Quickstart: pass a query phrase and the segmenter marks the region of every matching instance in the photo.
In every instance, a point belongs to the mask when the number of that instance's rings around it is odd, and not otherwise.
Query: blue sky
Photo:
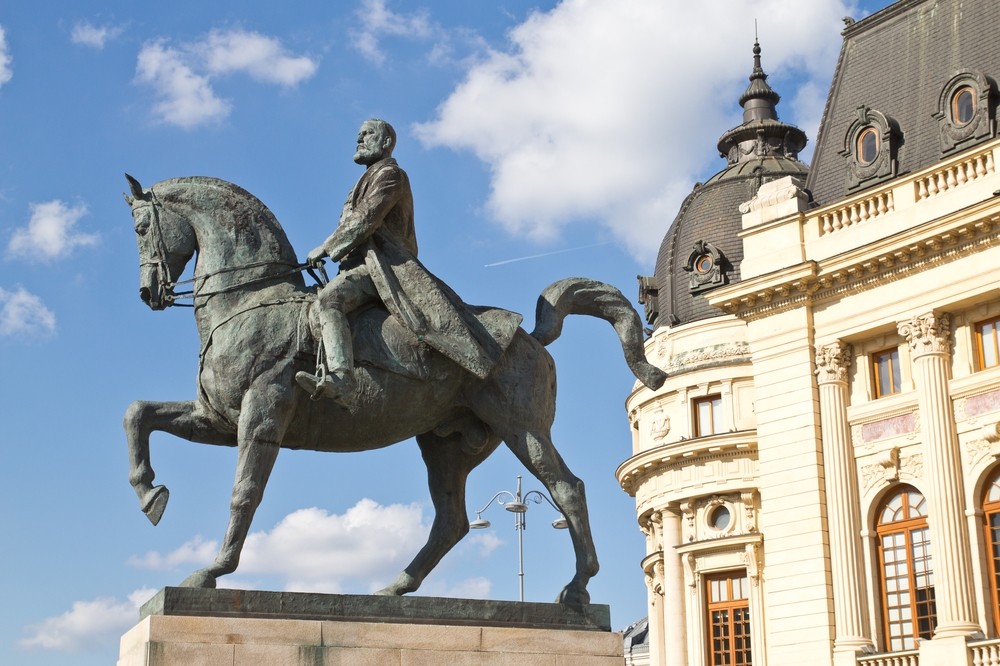
[[[151,453],[158,481],[171,487],[171,502],[159,527],[148,524],[129,485],[122,415],[133,399],[192,399],[198,342],[190,310],[151,311],[139,301],[137,255],[130,213],[121,198],[126,170],[145,184],[184,175],[209,175],[235,182],[260,198],[279,218],[301,258],[332,231],[344,197],[361,172],[351,160],[357,127],[370,116],[388,119],[400,133],[396,156],[412,181],[422,262],[470,301],[523,312],[530,330],[538,292],[555,280],[576,275],[604,280],[633,296],[636,274],[651,274],[657,248],[685,193],[724,165],[713,148],[719,135],[739,122],[738,98],[750,69],[755,16],[771,84],[784,96],[778,112],[814,137],[840,45],[841,16],[876,11],[887,2],[764,0],[697,4],[648,0],[537,2],[394,2],[210,3],[181,0],[163,11],[131,2],[7,3],[0,8],[0,388],[0,663],[96,665],[115,661],[118,636],[134,622],[136,602],[210,560],[227,521],[236,452],[154,434]],[[278,458],[242,565],[229,585],[364,593],[391,581],[421,545],[432,518],[421,459],[412,440],[378,452],[336,455],[285,451]],[[615,629],[645,615],[646,591],[638,564],[645,551],[631,499],[620,490],[613,471],[632,451],[623,402],[633,383],[610,325],[574,317],[553,346],[560,387],[554,441],[571,468],[586,482],[602,572],[590,584],[594,602],[611,604]],[[517,599],[516,537],[511,517],[495,506],[485,514],[495,526],[466,538],[426,582],[421,594]],[[555,512],[532,504],[525,538],[526,598],[549,602],[573,573],[568,533],[547,527]],[[524,471],[503,447],[469,481],[470,514]]]

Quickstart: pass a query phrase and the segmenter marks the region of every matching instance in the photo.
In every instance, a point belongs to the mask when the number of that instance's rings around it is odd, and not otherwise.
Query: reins
[[[168,262],[166,260],[166,244],[160,222],[158,208],[162,206],[153,191],[149,189],[150,195],[149,203],[152,209],[150,229],[153,233],[153,241],[154,249],[150,260],[139,265],[155,265],[162,299],[173,306],[184,307],[196,307],[192,304],[178,303],[178,300],[201,298],[232,292],[253,285],[273,281],[305,271],[322,287],[330,281],[322,261],[314,265],[308,262],[300,264],[275,261],[262,261],[240,266],[223,268],[182,281],[172,281]],[[262,276],[233,284],[223,288],[208,292],[200,291],[194,285],[191,291],[171,293],[175,287],[188,284],[195,285],[200,279],[202,286],[209,279],[218,275],[270,265],[292,267],[288,271]]]

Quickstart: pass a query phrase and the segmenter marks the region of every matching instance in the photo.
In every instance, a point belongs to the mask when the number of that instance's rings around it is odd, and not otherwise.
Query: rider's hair
[[[393,127],[387,122],[380,119],[374,118],[367,121],[376,125],[384,137],[387,136],[391,139],[391,144],[389,148],[390,153],[395,148],[396,142],[396,133]]]

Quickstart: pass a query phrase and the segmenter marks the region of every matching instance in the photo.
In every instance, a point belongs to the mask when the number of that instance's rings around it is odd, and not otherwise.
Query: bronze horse
[[[355,346],[377,347],[420,364],[421,376],[386,369],[387,363],[357,366],[358,401],[351,412],[330,400],[315,401],[295,383],[295,372],[313,367],[315,348],[307,314],[316,289],[306,287],[296,255],[275,217],[257,198],[229,182],[204,177],[173,178],[144,189],[129,176],[131,195],[125,195],[134,216],[140,259],[140,297],[153,310],[163,310],[181,296],[173,291],[185,267],[197,251],[192,294],[201,343],[197,399],[183,402],[135,401],[124,418],[130,457],[130,479],[145,514],[154,525],[160,520],[170,494],[164,486],[154,486],[148,440],[152,431],[163,431],[194,442],[237,447],[238,459],[228,528],[215,562],[189,575],[182,586],[215,587],[217,577],[235,571],[253,518],[280,448],[347,452],[381,448],[415,436],[427,467],[430,492],[436,514],[426,545],[382,595],[413,592],[438,562],[469,530],[465,504],[466,476],[503,442],[545,486],[568,521],[576,558],[576,573],[556,600],[565,603],[588,603],[587,581],[599,571],[582,482],[568,469],[549,438],[555,410],[556,382],[554,362],[544,347],[558,337],[566,314],[588,314],[606,319],[615,326],[631,369],[648,387],[659,388],[667,375],[645,361],[639,316],[619,291],[599,282],[577,278],[554,282],[539,298],[534,332],[516,328],[499,363],[485,379],[479,379],[408,334],[381,308],[371,308],[354,316]]]

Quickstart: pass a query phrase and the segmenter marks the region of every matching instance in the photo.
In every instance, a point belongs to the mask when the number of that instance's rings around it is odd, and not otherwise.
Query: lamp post
[[[482,518],[481,514],[495,501],[509,511],[515,514],[515,528],[518,534],[519,574],[520,601],[524,602],[523,540],[523,532],[526,527],[526,514],[529,508],[526,502],[530,500],[539,505],[543,499],[559,513],[558,518],[552,522],[552,527],[556,529],[568,529],[568,522],[560,510],[548,496],[537,490],[532,490],[522,495],[521,475],[517,479],[517,489],[515,494],[505,490],[499,492],[480,510],[476,512],[478,518],[470,523],[470,529],[484,529],[491,526],[490,522]],[[511,499],[505,501],[499,498],[505,495]]]

